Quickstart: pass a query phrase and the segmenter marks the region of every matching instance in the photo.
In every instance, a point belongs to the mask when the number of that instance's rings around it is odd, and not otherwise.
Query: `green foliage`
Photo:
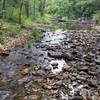
[[[45,16],[40,16],[38,13],[37,16],[35,19],[36,22],[43,24],[48,24],[51,18],[51,16],[47,14],[43,15]]]
[[[17,9],[14,9],[13,13],[9,16],[11,19],[18,22],[19,18],[19,8],[15,8]]]
[[[22,22],[23,25],[27,26],[32,25],[32,20],[29,18],[23,17]]]
[[[93,14],[93,20],[98,20],[100,25],[100,9],[98,12],[97,10],[95,14]]]
[[[83,16],[90,17],[91,19],[93,15],[93,19],[99,19],[100,7],[100,0],[9,0],[1,0],[0,3],[0,18],[13,20],[14,21],[18,23],[23,24],[27,26],[28,25],[32,25],[32,20],[33,20],[39,23],[48,24],[50,19],[55,16],[60,16],[64,18],[71,19],[77,19]]]
[[[20,31],[20,25],[16,24],[7,23],[3,23],[2,27],[0,28],[3,30],[9,31],[11,33],[9,35],[13,37],[15,37]]]
[[[46,9],[47,13],[58,16],[60,16],[64,17],[62,16],[66,17],[66,16],[70,19],[74,19],[78,18],[82,16],[86,16],[91,17],[94,12],[99,9],[100,9],[100,0],[46,0],[48,1],[47,4],[47,5]]]
[[[33,28],[31,32],[32,32],[33,39],[34,37],[36,39],[41,37],[42,35],[42,34],[37,28]]]

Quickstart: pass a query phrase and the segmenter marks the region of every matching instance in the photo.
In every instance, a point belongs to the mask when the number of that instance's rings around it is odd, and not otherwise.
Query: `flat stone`
[[[60,52],[56,52],[50,51],[52,52],[48,52],[48,56],[51,57],[56,58],[60,58],[61,60],[62,56],[62,53]]]
[[[88,74],[90,75],[94,75],[94,76],[98,75],[98,71],[89,71]]]
[[[68,99],[70,100],[83,100],[83,97],[81,96],[74,96],[70,98]]]
[[[88,71],[88,66],[82,66],[84,67],[79,66],[81,67],[77,69],[80,71],[88,72],[86,71]]]
[[[86,81],[86,77],[85,77],[78,75],[76,78],[79,80]]]

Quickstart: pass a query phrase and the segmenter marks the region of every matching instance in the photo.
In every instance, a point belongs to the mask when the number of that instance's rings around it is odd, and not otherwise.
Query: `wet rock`
[[[63,85],[62,84],[62,80],[55,82],[54,85],[59,86]]]
[[[26,88],[28,88],[32,86],[33,82],[31,81],[26,84],[25,85]]]
[[[62,91],[58,91],[59,97],[59,99],[57,100],[69,100],[68,95],[67,93],[66,95],[66,93]]]
[[[76,49],[72,51],[71,54],[73,55],[77,55],[79,53]]]
[[[89,53],[88,51],[88,56],[93,57],[95,57],[95,54],[90,51]]]
[[[25,70],[24,68],[21,72],[22,75],[27,75],[29,73],[29,69],[27,67]]]
[[[68,60],[73,60],[73,56],[69,53],[64,53],[63,55],[63,59]]]
[[[36,95],[30,95],[29,98],[31,100],[37,100],[38,98],[38,96]]]
[[[87,100],[88,92],[88,90],[86,89],[81,89],[80,94],[84,99],[85,100]]]
[[[5,57],[9,56],[9,52],[4,52],[0,54],[1,56]]]
[[[86,66],[81,67],[81,66],[77,69],[80,71],[88,72],[88,68],[90,67]]]
[[[53,66],[55,65],[52,66],[53,70],[58,69],[58,66]]]
[[[100,85],[100,79],[98,79],[98,85]]]
[[[90,75],[94,75],[94,76],[98,75],[98,71],[94,70],[95,71],[91,71],[89,70],[88,74]]]
[[[58,66],[58,64],[59,63],[55,62],[50,65],[54,66]]]
[[[44,89],[46,89],[51,90],[52,88],[52,87],[46,84],[45,84],[41,87]]]
[[[61,59],[62,57],[62,53],[60,52],[55,52],[51,51],[53,52],[48,52],[48,56],[51,57]]]
[[[66,63],[65,63],[63,67],[63,70],[66,71],[71,67]]]
[[[75,78],[78,74],[74,72],[73,71],[72,76],[75,76]]]
[[[0,100],[12,100],[11,93],[10,91],[0,91]]]
[[[25,95],[24,100],[38,100],[38,96],[36,95],[28,95],[30,96],[26,96]]]
[[[84,55],[84,57],[85,61],[90,62],[94,61],[93,60],[91,56],[89,55]]]
[[[72,76],[70,76],[70,79],[73,81],[77,80],[76,79],[76,77]]]
[[[26,57],[25,56],[20,54],[21,53],[16,52],[12,52],[7,58],[7,60],[12,62],[16,64],[23,65],[27,63]]]
[[[79,76],[75,77],[79,80],[86,81],[86,77],[84,76],[77,75]]]
[[[23,65],[27,67],[31,66],[31,64],[30,63],[26,63],[26,64]]]
[[[47,66],[43,68],[45,69],[43,70],[47,71],[51,71],[51,68],[48,66]]]
[[[100,65],[100,57],[96,58],[98,59],[95,59],[96,64],[99,65]]]
[[[31,79],[29,77],[25,77],[23,78],[18,80],[18,84],[22,84],[27,82]]]
[[[68,99],[70,100],[83,100],[83,97],[81,96],[74,96],[70,98]]]
[[[97,87],[98,83],[97,85],[97,80],[95,79],[89,79],[88,81],[88,85],[92,87]]]
[[[54,51],[56,49],[54,47],[50,46],[46,46],[47,51],[48,50],[50,50]]]
[[[46,72],[44,70],[40,69],[40,70],[35,71],[37,72],[33,72],[33,75],[38,76],[42,76],[46,74]]]

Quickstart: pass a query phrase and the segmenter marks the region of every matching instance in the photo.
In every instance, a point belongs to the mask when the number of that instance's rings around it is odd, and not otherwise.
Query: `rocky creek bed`
[[[38,41],[33,42],[31,48],[28,48],[28,45],[23,43],[21,46],[16,46],[13,50],[5,52],[0,55],[0,100],[100,100],[100,34],[96,31],[81,30],[77,31],[73,30],[58,30],[54,32],[46,32],[42,38]]]

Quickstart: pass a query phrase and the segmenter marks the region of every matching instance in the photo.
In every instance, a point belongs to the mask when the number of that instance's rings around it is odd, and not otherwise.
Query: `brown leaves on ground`
[[[0,53],[4,52],[8,50],[10,50],[16,46],[16,45],[20,45],[25,42],[26,42],[26,40],[30,35],[31,33],[30,32],[26,30],[22,30],[20,35],[17,35],[16,38],[11,37],[7,37],[4,43],[5,44],[0,44]]]

